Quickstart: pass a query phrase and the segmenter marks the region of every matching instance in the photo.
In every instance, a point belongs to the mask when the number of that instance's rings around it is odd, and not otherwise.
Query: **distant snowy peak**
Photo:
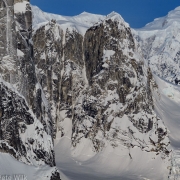
[[[170,26],[173,25],[179,24],[180,22],[180,6],[171,11],[164,17],[154,19],[154,21],[150,23],[149,23],[143,28],[141,29],[144,30],[156,30],[165,29]]]
[[[149,23],[144,27],[140,29],[133,30],[134,35],[137,40],[139,43],[143,53],[144,57],[144,58],[149,64],[153,73],[171,82],[176,84],[180,84],[180,75],[179,71],[180,67],[180,7],[177,7],[177,8],[171,11],[164,17],[158,18],[153,21],[154,22]]]

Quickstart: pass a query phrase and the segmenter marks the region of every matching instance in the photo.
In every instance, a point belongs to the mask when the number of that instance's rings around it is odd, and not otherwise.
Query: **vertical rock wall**
[[[118,14],[112,13],[102,22],[95,25],[88,29],[84,37],[75,30],[63,30],[54,20],[42,26],[35,32],[33,37],[35,57],[35,63],[37,68],[39,83],[40,81],[47,98],[51,104],[51,112],[53,115],[53,122],[56,122],[57,130],[61,132],[61,136],[66,135],[66,122],[68,118],[72,121],[72,143],[74,147],[79,146],[82,141],[90,140],[93,145],[93,150],[96,152],[100,151],[108,144],[114,147],[118,147],[120,143],[130,151],[135,145],[148,152],[155,151],[159,151],[163,157],[169,154],[167,148],[169,144],[167,134],[167,130],[164,125],[160,126],[161,120],[154,114],[151,89],[157,87],[153,81],[151,72],[144,65],[136,49],[136,45],[129,27]]]
[[[17,59],[16,54],[16,35],[15,31],[14,12],[14,1],[12,0],[2,0],[0,3],[0,66],[0,71],[1,75],[6,81],[11,83],[13,84],[17,83],[17,72],[16,63]]]
[[[44,165],[55,166],[52,133],[53,135],[53,125],[48,102],[45,97],[40,84],[37,80],[33,54],[32,33],[32,13],[29,1],[17,0],[1,0],[0,3],[0,151],[11,154],[18,160],[27,164],[38,166]],[[49,174],[51,179],[60,179],[58,171],[53,168],[52,170],[52,174]]]

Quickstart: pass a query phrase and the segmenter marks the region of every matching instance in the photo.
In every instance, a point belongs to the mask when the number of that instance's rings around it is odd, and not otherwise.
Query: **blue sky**
[[[113,11],[115,11],[122,15],[122,16],[125,20],[125,21],[129,23],[131,27],[135,28],[139,28],[152,21],[156,18],[164,16],[171,10],[172,10],[178,6],[180,6],[180,0],[31,0],[31,4],[39,6],[43,11],[70,16],[79,14],[84,11],[92,13],[101,14],[106,15]]]

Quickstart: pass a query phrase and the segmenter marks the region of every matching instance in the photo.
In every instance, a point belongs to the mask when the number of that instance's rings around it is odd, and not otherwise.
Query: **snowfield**
[[[9,177],[13,177],[16,175],[23,175],[28,178],[26,179],[29,180],[49,180],[50,177],[52,172],[53,172],[56,170],[55,167],[52,167],[52,168],[46,165],[39,167],[41,166],[32,166],[24,164],[19,162],[8,154],[4,153],[0,153],[0,177],[4,175],[11,176]],[[66,176],[61,173],[63,180],[66,180]]]

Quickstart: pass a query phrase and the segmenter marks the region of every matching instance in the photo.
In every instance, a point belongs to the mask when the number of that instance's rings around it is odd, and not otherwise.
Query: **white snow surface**
[[[172,168],[171,175],[168,180],[179,180],[180,178],[180,173],[179,169],[180,165],[180,130],[179,132],[180,125],[180,98],[180,87],[169,82],[165,81],[157,76],[154,75],[154,76],[159,87],[159,93],[154,93],[155,107],[156,112],[159,116],[164,122],[169,131],[169,137],[171,145],[172,152],[171,167]]]
[[[15,179],[14,176],[17,175],[24,175],[27,179],[28,180],[49,180],[50,178],[51,172],[53,172],[55,171],[55,167],[50,167],[46,165],[42,166],[33,166],[27,165],[18,161],[8,154],[4,153],[0,153],[0,177],[4,175],[10,176],[12,178],[10,179]],[[68,179],[61,171],[61,176],[62,180],[68,180]]]
[[[14,5],[14,12],[17,13],[25,13],[26,11],[27,4],[29,4],[29,2],[25,1],[21,2],[19,2]]]
[[[180,87],[166,81],[165,81],[157,76],[154,75],[155,78],[159,88],[159,94],[154,94],[155,101],[155,108],[157,113],[164,122],[169,131],[169,136],[171,143],[171,145],[175,147],[180,148],[180,130],[179,132],[180,124]]]

